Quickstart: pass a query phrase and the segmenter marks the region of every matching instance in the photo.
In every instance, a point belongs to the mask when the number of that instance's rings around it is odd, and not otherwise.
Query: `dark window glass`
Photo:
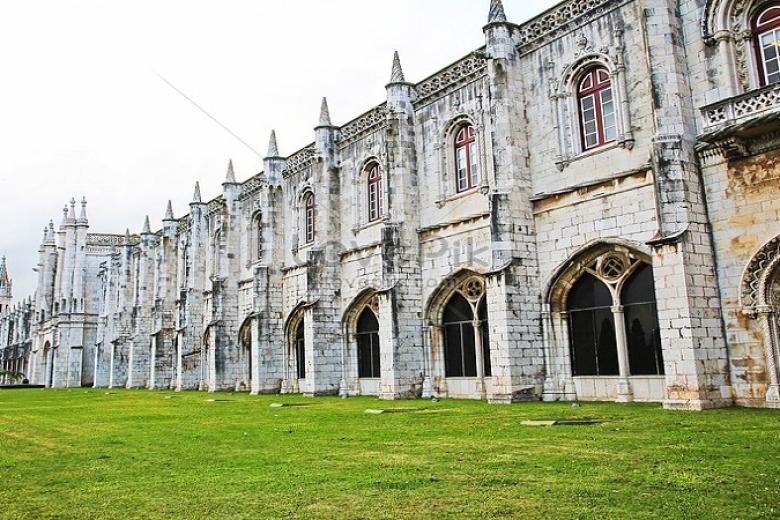
[[[476,377],[475,333],[473,324],[474,314],[471,306],[461,294],[455,293],[447,304],[444,314],[445,369],[446,377]]]
[[[379,330],[379,323],[375,314],[371,309],[365,308],[359,317],[357,326],[358,358],[358,364],[359,378],[377,378],[381,377]]]
[[[664,375],[663,359],[657,313],[654,283],[652,269],[649,265],[644,264],[639,270],[632,275],[623,287],[621,299],[624,307],[626,330],[628,345],[630,372],[633,375]]]
[[[306,379],[306,351],[305,353],[304,319],[302,319],[299,324],[296,331],[295,345],[296,351],[296,357],[297,377],[300,379]]]
[[[486,299],[483,298],[483,300],[478,309],[478,317],[481,322],[481,330],[483,351],[484,373],[486,377],[492,376],[492,369],[489,332],[489,326],[487,306]]]
[[[614,318],[611,309],[613,302],[610,292],[605,283],[586,273],[576,283],[569,294],[568,305],[570,328],[572,365],[574,376],[596,376],[619,375]]]

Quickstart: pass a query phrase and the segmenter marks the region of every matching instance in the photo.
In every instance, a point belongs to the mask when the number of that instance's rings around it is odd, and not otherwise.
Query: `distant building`
[[[385,102],[344,125],[334,125],[324,100],[313,143],[286,157],[280,153],[273,134],[262,172],[240,183],[229,165],[221,197],[203,202],[197,185],[187,214],[176,219],[169,204],[160,230],[153,231],[147,218],[140,234],[89,234],[85,200],[77,218],[75,200],[65,210],[58,230],[50,223],[41,245],[36,298],[5,313],[0,344],[8,350],[31,341],[24,372],[35,382],[51,386],[135,387],[380,396],[386,399],[435,396],[507,403],[523,400],[662,401],[667,408],[698,409],[730,405],[780,407],[778,309],[780,305],[780,55],[780,2],[719,0],[568,0],[523,24],[508,23],[500,0],[491,1],[485,46],[418,83],[407,82],[396,54]]]

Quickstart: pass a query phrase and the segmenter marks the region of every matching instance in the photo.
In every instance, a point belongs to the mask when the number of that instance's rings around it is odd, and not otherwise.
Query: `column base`
[[[701,411],[711,409],[729,407],[733,404],[730,400],[723,399],[715,400],[703,400],[699,399],[683,400],[668,400],[663,401],[663,408],[669,410],[692,411]]]
[[[630,383],[627,379],[623,379],[618,382],[617,389],[617,394],[616,403],[629,403],[634,401],[634,397],[632,388]]]
[[[423,382],[422,388],[422,392],[421,397],[424,399],[429,399],[433,397],[432,390],[432,383],[430,377],[426,376]]]
[[[780,406],[780,385],[773,385],[768,388],[766,395],[766,399],[767,403],[776,406]]]

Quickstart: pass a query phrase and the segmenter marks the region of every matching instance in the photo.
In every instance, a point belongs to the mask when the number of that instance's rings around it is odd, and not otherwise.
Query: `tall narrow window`
[[[570,326],[571,350],[573,372],[575,376],[594,376],[619,375],[615,325],[612,309],[613,299],[609,289],[602,281],[589,274],[585,274],[575,284],[568,295],[568,306]]]
[[[631,375],[664,375],[664,368],[659,327],[657,315],[655,292],[652,268],[644,263],[626,282],[621,292],[621,301],[624,311],[628,348],[630,371]]]
[[[756,49],[761,86],[768,85],[780,81],[780,2],[775,2],[762,9],[753,20],[753,32],[755,36],[754,44]]]
[[[477,148],[475,128],[471,125],[464,125],[457,131],[455,142],[455,157],[457,173],[456,180],[457,186],[457,192],[463,192],[479,185],[478,153]]]
[[[304,200],[305,220],[304,224],[305,230],[305,243],[308,244],[314,242],[315,232],[316,211],[314,194],[309,192],[305,195]]]
[[[365,307],[358,319],[357,327],[358,359],[358,366],[359,378],[378,378],[381,376],[380,367],[379,323],[377,317],[369,307]]]
[[[253,228],[253,234],[254,238],[253,251],[254,259],[258,261],[262,260],[263,256],[263,224],[261,216],[257,215],[255,218]]]
[[[479,305],[475,308],[460,292],[456,292],[445,306],[443,320],[445,372],[446,377],[478,377],[477,350],[479,342],[482,347],[482,374],[487,377],[492,376],[490,356],[490,342],[488,328],[487,304],[484,297]],[[479,324],[479,338],[475,329],[475,324]]]
[[[368,207],[369,221],[374,222],[380,219],[383,215],[383,204],[382,181],[381,171],[378,164],[374,163],[369,168],[367,181],[368,191]]]
[[[581,135],[583,150],[589,150],[603,145],[616,139],[617,130],[616,123],[615,105],[612,86],[608,71],[602,66],[591,70],[583,76],[579,83],[577,95],[580,117]]]
[[[306,379],[306,364],[305,333],[305,323],[304,319],[301,319],[296,330],[295,342],[296,366],[296,371],[298,379]]]

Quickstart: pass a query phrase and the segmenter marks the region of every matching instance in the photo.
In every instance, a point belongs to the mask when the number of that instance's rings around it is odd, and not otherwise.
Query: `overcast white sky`
[[[0,0],[0,198],[0,254],[7,254],[16,300],[34,292],[37,251],[45,224],[52,218],[58,226],[63,205],[72,197],[87,196],[91,232],[139,231],[146,213],[158,229],[168,199],[172,199],[176,217],[186,214],[196,179],[200,181],[205,199],[219,195],[228,159],[233,158],[239,182],[261,171],[261,159],[209,119],[156,76],[157,71],[264,155],[271,128],[277,130],[281,153],[286,156],[312,141],[322,95],[328,97],[334,124],[342,124],[384,100],[394,49],[399,51],[407,79],[415,83],[481,45],[490,0],[334,0],[126,1]],[[503,0],[510,21],[523,22],[558,2],[554,0]]]

